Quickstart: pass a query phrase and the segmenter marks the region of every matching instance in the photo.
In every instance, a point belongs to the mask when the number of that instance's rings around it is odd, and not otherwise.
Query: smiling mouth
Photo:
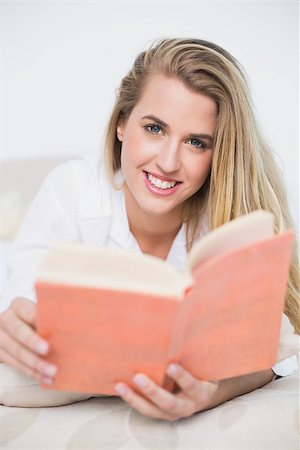
[[[148,172],[144,171],[144,172],[146,175],[148,180],[151,184],[157,188],[164,190],[166,190],[174,188],[177,184],[181,184],[181,182],[174,180],[166,181],[168,180],[163,180],[155,176]]]

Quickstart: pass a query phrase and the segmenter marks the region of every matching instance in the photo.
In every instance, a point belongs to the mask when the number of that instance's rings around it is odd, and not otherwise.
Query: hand
[[[57,371],[56,367],[42,359],[39,355],[47,355],[49,348],[48,343],[35,332],[36,322],[36,304],[25,298],[17,298],[12,301],[10,306],[7,310],[0,314],[0,361],[5,363],[26,374],[46,383],[51,384],[52,378]]]
[[[182,367],[177,364],[171,364],[167,370],[168,375],[174,379],[177,384],[181,389],[178,393],[171,393],[162,388],[144,374],[136,374],[133,378],[134,382],[141,381],[147,383],[144,387],[137,385],[144,396],[140,395],[124,383],[118,383],[115,387],[117,393],[131,406],[141,413],[152,418],[163,419],[173,421],[183,417],[188,417],[201,410],[208,409],[215,394],[219,386],[219,382],[208,382],[196,378]],[[174,367],[174,373],[171,372]]]

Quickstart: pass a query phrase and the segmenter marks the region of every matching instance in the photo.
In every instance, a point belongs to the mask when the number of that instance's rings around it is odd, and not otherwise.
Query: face
[[[188,90],[181,81],[160,75],[153,75],[148,82],[141,98],[132,111],[125,124],[120,123],[117,128],[118,139],[122,141],[121,164],[125,182],[125,196],[137,213],[142,211],[150,216],[164,216],[168,219],[176,214],[180,215],[184,202],[202,187],[210,171],[213,156],[212,139],[216,124],[217,108],[216,104],[210,97]]]

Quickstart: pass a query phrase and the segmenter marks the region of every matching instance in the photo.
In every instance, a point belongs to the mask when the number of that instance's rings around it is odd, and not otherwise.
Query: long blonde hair
[[[206,95],[216,102],[218,110],[217,121],[213,144],[214,153],[211,171],[206,181],[199,191],[186,201],[184,208],[184,219],[187,225],[187,249],[192,248],[202,217],[207,216],[209,231],[237,217],[258,209],[270,210],[274,216],[275,234],[294,227],[289,211],[286,193],[282,176],[276,164],[272,153],[259,127],[254,114],[245,71],[238,61],[224,49],[213,43],[198,39],[172,38],[155,41],[147,50],[140,53],[135,60],[131,69],[122,80],[111,116],[107,126],[105,140],[106,162],[111,181],[114,186],[114,174],[121,166],[121,142],[117,139],[116,130],[119,122],[126,122],[134,107],[141,97],[149,78],[155,74],[162,74],[168,77],[179,79],[191,91]],[[295,243],[292,261],[290,268],[286,299],[285,312],[299,335],[300,333],[300,313],[298,261]]]

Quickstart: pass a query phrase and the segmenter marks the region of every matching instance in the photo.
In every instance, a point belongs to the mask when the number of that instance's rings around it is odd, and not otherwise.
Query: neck
[[[130,229],[132,233],[138,241],[153,241],[157,242],[172,241],[174,240],[182,224],[180,210],[171,211],[171,212],[165,215],[159,215],[157,216],[148,214],[139,208],[136,207],[135,201],[125,185],[125,201],[129,225]]]

